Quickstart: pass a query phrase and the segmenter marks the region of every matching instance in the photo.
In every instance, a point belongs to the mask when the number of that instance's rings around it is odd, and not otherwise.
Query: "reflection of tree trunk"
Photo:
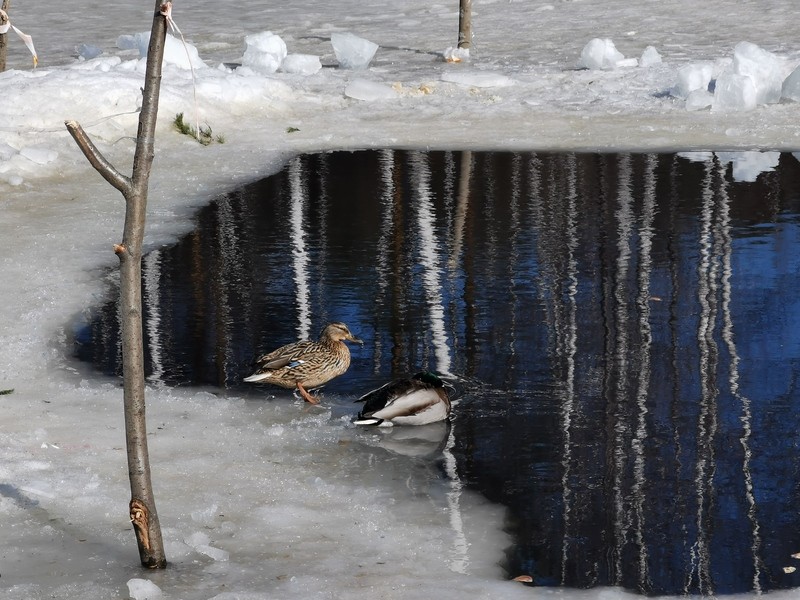
[[[215,365],[217,373],[216,380],[224,387],[227,383],[228,366],[231,362],[231,326],[234,321],[233,310],[230,299],[231,295],[235,294],[236,276],[241,263],[236,252],[238,241],[231,201],[231,196],[227,195],[216,202],[216,212],[217,222],[215,228],[217,232],[216,241],[218,246],[215,251],[214,270],[210,283],[214,300],[214,332],[215,336],[214,349]]]
[[[751,548],[753,564],[753,591],[760,595],[762,591],[760,583],[763,566],[761,555],[761,538],[753,480],[751,469],[752,452],[750,446],[750,439],[752,435],[752,419],[751,402],[741,391],[739,385],[739,366],[740,360],[736,346],[731,306],[732,294],[731,280],[732,276],[732,241],[730,217],[730,201],[724,168],[718,168],[719,192],[719,229],[721,240],[722,278],[722,311],[723,321],[722,338],[725,342],[730,358],[730,372],[729,381],[731,393],[741,405],[740,421],[744,430],[739,440],[743,450],[742,469],[745,497],[747,504],[747,515],[750,522],[752,539]]]
[[[563,350],[563,388],[560,413],[562,436],[562,478],[561,482],[563,513],[563,534],[561,560],[561,584],[565,586],[571,549],[569,541],[572,537],[572,525],[573,493],[570,481],[572,476],[572,429],[577,408],[575,366],[577,350],[577,311],[578,267],[576,253],[578,248],[577,203],[577,166],[575,156],[570,154],[567,172],[568,176],[566,196],[565,227],[563,233],[566,244],[566,269],[564,273],[565,288],[563,297],[566,304],[564,328],[558,332],[559,345]]]
[[[509,250],[508,254],[506,278],[508,282],[509,310],[510,325],[508,329],[508,342],[509,358],[506,372],[507,386],[513,386],[516,368],[519,358],[516,351],[517,325],[517,314],[519,307],[518,294],[519,280],[522,276],[520,271],[519,248],[520,227],[519,200],[521,193],[521,167],[522,163],[519,153],[513,153],[511,161],[512,170],[511,177],[511,189],[509,197],[510,222],[507,233]]]
[[[474,208],[472,203],[466,202],[464,206],[462,238],[467,240],[466,249],[461,259],[461,263],[463,282],[463,295],[462,299],[465,343],[463,361],[465,374],[474,375],[478,368],[478,360],[477,355],[479,350],[475,341],[478,336],[478,313],[476,287],[478,283],[475,262],[475,250],[470,243],[473,239]],[[467,155],[462,155],[462,161],[469,161],[470,183],[476,157],[471,153]],[[468,193],[469,198],[474,198],[474,193]],[[472,189],[471,183],[469,189]]]
[[[450,489],[447,494],[448,507],[450,515],[450,523],[454,533],[450,564],[450,570],[459,573],[466,573],[469,565],[469,546],[464,529],[460,502],[464,485],[459,477],[457,461],[452,451],[456,444],[456,428],[460,426],[453,421],[449,430],[447,443],[443,452],[445,472],[449,480]],[[454,192],[451,175],[444,192],[449,197],[456,196],[455,208],[446,201],[445,206],[454,213],[450,238],[451,242],[450,257],[448,261],[449,280],[452,293],[457,276],[463,238],[465,221],[469,205],[472,167],[472,151],[460,152],[461,161],[457,179],[457,192]],[[447,173],[454,173],[455,167],[447,169]],[[447,157],[452,160],[453,154],[448,152]]]
[[[192,323],[190,323],[190,339],[201,340],[205,338],[205,328],[208,312],[211,308],[206,293],[208,276],[214,276],[209,273],[204,255],[204,248],[205,240],[201,229],[189,235],[189,249],[191,269],[191,291],[196,313]],[[194,370],[199,373],[205,366],[204,348],[202,344],[197,344],[191,350],[191,359]]]
[[[645,499],[647,483],[645,473],[645,444],[648,437],[647,425],[648,401],[650,389],[652,333],[650,322],[652,259],[653,222],[655,217],[656,185],[655,169],[657,164],[657,156],[650,154],[645,157],[646,172],[641,223],[639,227],[638,272],[638,291],[636,303],[638,310],[639,353],[640,358],[636,397],[636,425],[632,442],[632,449],[634,458],[632,496],[635,510],[636,524],[636,543],[638,548],[639,588],[643,593],[650,590],[648,567],[648,552],[645,522]]]
[[[464,233],[465,222],[469,204],[470,189],[471,181],[473,160],[471,151],[463,151],[461,154],[461,162],[458,181],[458,189],[454,220],[452,242],[449,264],[451,274],[455,272],[461,255]]]
[[[405,263],[403,251],[406,241],[405,230],[406,226],[405,209],[402,186],[405,161],[398,161],[395,153],[393,181],[394,194],[392,204],[393,209],[392,218],[394,233],[392,240],[392,305],[391,309],[392,355],[391,365],[393,373],[401,373],[409,370],[406,363],[408,346],[404,337],[402,324],[404,321],[405,301],[407,286],[407,269]],[[401,156],[407,160],[409,154],[405,151]]]
[[[415,196],[413,202],[417,210],[417,222],[416,232],[419,236],[418,253],[423,270],[422,276],[427,305],[431,338],[435,359],[435,370],[439,373],[446,375],[450,374],[451,362],[445,323],[441,276],[438,255],[440,244],[435,232],[436,218],[434,207],[431,200],[430,183],[430,168],[428,162],[428,154],[413,152],[411,162]]]
[[[150,353],[151,373],[147,380],[160,385],[164,369],[162,359],[162,346],[160,336],[162,328],[161,315],[160,289],[159,284],[161,277],[161,254],[159,250],[155,250],[144,256],[144,298],[146,305],[148,317],[146,324],[147,344]]]
[[[713,594],[710,559],[709,538],[711,521],[708,510],[714,496],[714,479],[715,467],[714,440],[717,428],[717,401],[718,391],[716,379],[718,364],[718,349],[713,336],[717,312],[717,272],[714,213],[714,172],[707,162],[701,210],[700,261],[698,268],[698,297],[700,308],[697,336],[700,362],[699,367],[701,394],[697,428],[697,457],[695,465],[695,484],[696,506],[695,523],[697,539],[692,547],[692,568],[687,581],[687,594],[696,576],[697,592],[706,595]]]
[[[387,303],[387,293],[391,272],[389,264],[392,253],[390,243],[393,233],[393,220],[394,200],[397,188],[394,181],[395,167],[395,151],[384,149],[379,152],[379,163],[381,187],[380,202],[382,210],[380,220],[380,234],[377,242],[376,255],[377,292],[376,305],[378,309],[373,313],[373,317],[378,319],[382,316]],[[373,351],[373,373],[380,374],[383,354],[383,336],[379,333],[375,336]],[[383,324],[376,322],[374,328],[378,332],[382,331]]]
[[[667,469],[678,473],[682,472],[684,448],[682,438],[685,432],[681,426],[681,417],[683,409],[681,405],[681,382],[682,378],[681,367],[683,351],[680,338],[682,281],[680,267],[680,237],[678,232],[679,204],[680,198],[677,187],[673,185],[669,202],[664,203],[664,210],[668,210],[666,239],[671,291],[668,305],[669,321],[669,346],[671,350],[669,369],[671,380],[669,416],[672,427],[672,443],[674,447],[674,462],[668,464]],[[688,505],[684,486],[675,480],[671,493],[677,506]],[[671,161],[669,181],[676,181],[679,176],[678,172],[679,160],[676,154]]]
[[[291,237],[293,246],[292,259],[296,292],[295,298],[296,302],[298,319],[298,338],[302,340],[309,339],[310,333],[310,299],[308,266],[309,260],[305,240],[306,236],[304,218],[304,210],[306,202],[306,192],[303,182],[303,164],[301,158],[296,158],[289,164],[289,177],[291,200]]]
[[[327,182],[329,175],[329,166],[330,154],[324,153],[316,156],[318,164],[311,167],[315,170],[318,183],[318,196],[313,194],[313,190],[307,193],[307,200],[313,208],[314,223],[310,229],[315,232],[315,246],[319,249],[314,261],[315,269],[318,275],[316,281],[314,298],[315,306],[319,307],[320,315],[323,322],[327,322],[339,320],[339,316],[329,314],[328,291],[325,277],[328,271],[327,259],[328,241],[328,189]]]
[[[611,390],[612,400],[610,409],[612,413],[612,426],[610,430],[612,442],[612,486],[614,513],[613,569],[611,580],[612,585],[620,585],[622,581],[624,557],[623,553],[630,527],[628,504],[629,499],[623,484],[628,463],[629,440],[631,435],[629,419],[630,410],[627,402],[629,381],[633,370],[629,361],[630,343],[628,334],[629,322],[629,297],[628,274],[633,258],[631,248],[634,219],[632,207],[632,172],[630,155],[619,155],[619,162],[617,207],[615,214],[617,241],[617,252],[612,278],[612,298],[613,306],[611,331],[613,338],[613,351],[610,357],[613,384]]]
[[[554,322],[550,300],[553,296],[554,273],[550,271],[550,259],[548,250],[552,245],[551,237],[554,233],[548,218],[547,209],[544,200],[548,189],[552,182],[548,177],[551,171],[543,172],[548,163],[534,154],[531,158],[528,168],[529,207],[532,221],[535,227],[536,254],[535,259],[541,274],[534,280],[545,316],[546,331],[551,332]],[[548,354],[554,361],[556,352],[551,339],[548,348]]]

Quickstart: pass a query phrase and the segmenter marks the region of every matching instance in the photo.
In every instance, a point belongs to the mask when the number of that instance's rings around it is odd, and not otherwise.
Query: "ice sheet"
[[[9,71],[0,75],[0,324],[0,388],[15,391],[0,397],[0,591],[9,599],[126,597],[128,581],[145,577],[170,598],[541,598],[497,567],[506,544],[502,511],[465,491],[457,504],[465,530],[454,530],[446,479],[432,485],[417,463],[387,454],[376,469],[372,445],[325,409],[308,409],[290,401],[258,402],[217,396],[213,391],[151,389],[148,396],[156,497],[172,567],[163,573],[142,572],[127,517],[128,494],[122,430],[121,392],[116,381],[90,380],[67,359],[70,318],[101,300],[122,227],[123,201],[88,165],[62,126],[65,119],[79,120],[107,156],[125,172],[131,162],[143,70],[138,51],[117,49],[116,38],[149,29],[152,6],[119,2],[90,12],[73,0],[65,0],[56,12],[43,0],[14,4],[13,22],[35,38],[41,66],[32,72],[26,48],[10,40]],[[800,104],[775,104],[742,113],[692,111],[669,94],[686,64],[729,60],[737,43],[748,40],[785,59],[788,73],[800,60],[792,3],[652,2],[477,3],[470,61],[446,64],[441,53],[457,41],[457,7],[414,0],[405,3],[297,2],[269,6],[250,0],[222,9],[215,2],[175,3],[173,16],[208,68],[194,74],[171,63],[165,67],[148,217],[147,248],[159,247],[189,229],[192,212],[218,193],[276,171],[291,154],[329,149],[376,147],[665,150],[799,149]],[[344,95],[352,74],[336,69],[329,36],[351,29],[382,46],[367,72],[371,82],[406,91],[399,100],[360,101]],[[320,56],[326,68],[309,77],[294,73],[262,74],[232,67],[243,59],[245,36],[267,31],[281,35],[290,52]],[[582,48],[595,37],[612,39],[623,56],[639,56],[652,45],[664,62],[610,71],[575,71]],[[172,131],[170,123],[178,111],[224,135],[225,143],[203,147]],[[555,592],[564,598],[628,598],[618,590]],[[81,43],[103,50],[96,59],[76,58]],[[480,87],[469,73],[484,72],[481,81],[513,81],[513,85]],[[405,485],[410,477],[424,487],[414,490]],[[778,600],[795,596],[788,592],[770,594]]]

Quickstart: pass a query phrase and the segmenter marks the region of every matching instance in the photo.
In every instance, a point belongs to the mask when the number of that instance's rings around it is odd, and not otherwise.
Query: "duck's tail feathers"
[[[266,373],[257,373],[244,378],[243,380],[244,382],[253,383],[259,382],[269,378],[271,374],[268,372]]]

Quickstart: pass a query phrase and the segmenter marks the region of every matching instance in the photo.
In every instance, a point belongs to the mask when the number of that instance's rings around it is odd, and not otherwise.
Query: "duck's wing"
[[[280,369],[287,368],[291,369],[307,362],[303,357],[308,355],[311,342],[299,342],[286,345],[260,357],[254,362],[254,374],[244,379],[249,382],[258,381],[265,378],[264,376]]]
[[[404,395],[417,388],[419,383],[409,379],[399,379],[387,383],[382,386],[363,395],[354,402],[364,402],[363,412],[373,412],[381,409],[394,400],[396,397]]]
[[[379,387],[364,394],[353,402],[375,403],[379,402],[378,398],[384,398],[384,405],[387,394],[387,390],[392,387],[397,385],[397,381],[391,381]]]
[[[318,345],[314,342],[308,341],[302,341],[286,345],[260,357],[256,361],[257,368],[270,369],[275,369],[283,367],[294,361],[309,359],[309,355],[313,355]]]

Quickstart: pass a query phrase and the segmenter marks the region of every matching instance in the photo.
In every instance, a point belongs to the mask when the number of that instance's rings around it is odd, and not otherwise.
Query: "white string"
[[[194,108],[195,118],[195,129],[198,140],[200,139],[199,116],[199,111],[197,99],[197,94],[195,74],[190,54],[184,36],[172,17],[172,2],[168,1],[161,5],[160,10],[160,14],[165,17],[167,23],[173,35],[176,33],[180,36],[188,61],[192,79],[193,89]]]

